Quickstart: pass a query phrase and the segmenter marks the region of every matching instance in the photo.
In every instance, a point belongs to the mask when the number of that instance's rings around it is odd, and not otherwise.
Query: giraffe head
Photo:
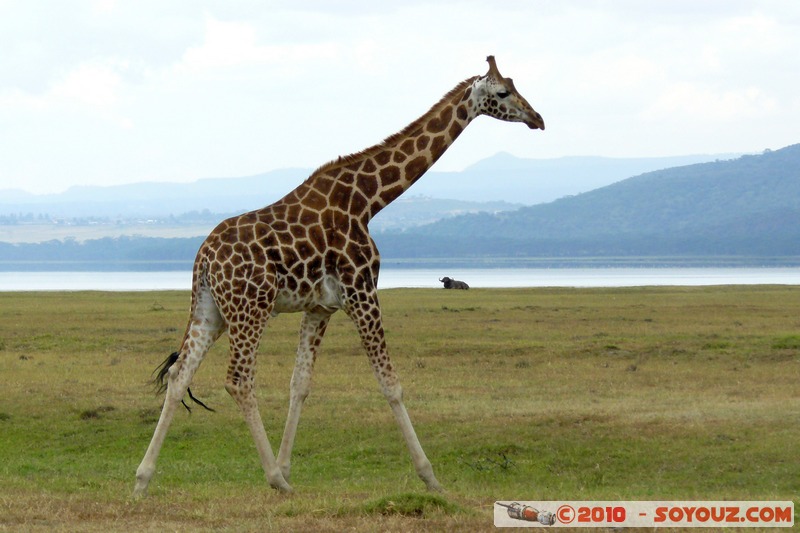
[[[542,118],[516,89],[511,78],[504,78],[497,68],[494,56],[488,56],[487,61],[490,67],[487,74],[477,79],[472,87],[479,114],[484,114],[501,120],[515,122],[522,122],[532,129],[546,129]]]

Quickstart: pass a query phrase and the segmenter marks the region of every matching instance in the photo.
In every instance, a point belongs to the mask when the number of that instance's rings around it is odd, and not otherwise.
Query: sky
[[[461,80],[487,72],[486,55],[495,54],[499,68],[544,118],[547,128],[544,132],[480,116],[433,168],[457,171],[500,151],[535,159],[575,156],[639,157],[764,151],[800,142],[800,7],[797,0],[583,0],[426,1],[180,0],[0,0],[0,189],[20,189],[35,193],[52,193],[83,185],[111,185],[144,181],[188,182],[203,178],[247,176],[285,167],[314,168],[332,159],[374,145],[420,116]]]

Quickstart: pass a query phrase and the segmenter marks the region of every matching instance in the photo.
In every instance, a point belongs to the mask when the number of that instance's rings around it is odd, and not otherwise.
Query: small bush
[[[441,496],[428,494],[406,493],[387,496],[366,504],[365,509],[368,513],[375,514],[412,516],[417,517],[429,517],[444,514],[453,514],[458,510],[456,505],[449,502]]]
[[[790,335],[776,339],[772,346],[773,349],[800,349],[800,335]]]
[[[116,409],[112,406],[102,406],[95,409],[88,409],[83,411],[79,414],[80,420],[86,420],[99,419],[103,413],[113,412]]]

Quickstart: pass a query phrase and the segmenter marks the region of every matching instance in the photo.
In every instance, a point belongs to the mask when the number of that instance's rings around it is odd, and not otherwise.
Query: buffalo
[[[443,283],[445,289],[460,289],[465,290],[469,289],[469,285],[465,282],[452,279],[453,278],[445,277],[438,280]]]

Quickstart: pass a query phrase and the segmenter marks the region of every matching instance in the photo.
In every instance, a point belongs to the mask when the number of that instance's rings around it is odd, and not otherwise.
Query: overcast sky
[[[499,69],[543,116],[548,128],[543,132],[482,117],[475,121],[436,166],[437,170],[457,170],[502,150],[524,158],[547,158],[571,155],[650,156],[762,151],[800,142],[800,1],[642,0],[365,1],[31,0],[0,0],[0,189],[19,188],[32,192],[58,192],[75,185],[106,185],[144,181],[191,181],[206,177],[246,176],[288,166],[309,168],[376,143],[418,117],[462,79],[487,72],[486,55],[495,54]]]

